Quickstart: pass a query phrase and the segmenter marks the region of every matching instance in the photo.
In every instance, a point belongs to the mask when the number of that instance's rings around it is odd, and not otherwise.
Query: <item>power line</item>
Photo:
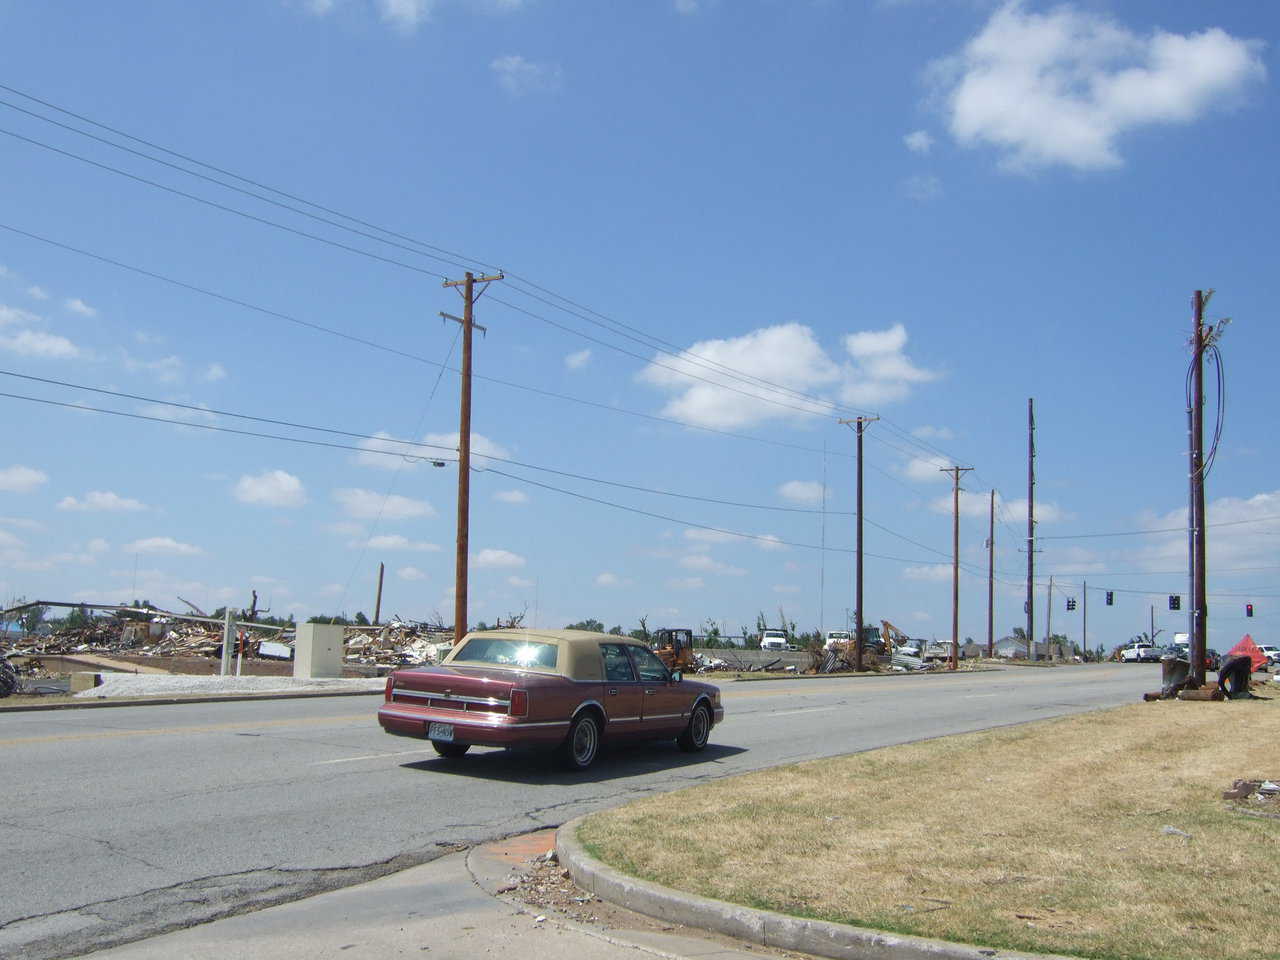
[[[0,88],[99,128],[183,160],[415,245],[409,246],[352,227],[131,148],[0,99],[1,104],[26,115],[188,175],[358,235],[421,256],[466,269],[463,262],[486,263],[388,229],[205,162],[99,122],[2,83]],[[771,391],[753,393],[702,378],[626,351],[620,352],[679,374],[808,415],[821,415],[821,411],[769,399],[764,393],[775,392],[797,398],[813,406],[839,410],[850,409],[679,348],[632,325],[593,310],[522,277],[514,276],[523,284],[570,305],[573,310],[526,290],[516,288],[519,293],[687,363],[716,371],[739,382],[772,387]],[[405,263],[309,233],[153,181],[11,131],[0,130],[10,136],[165,191],[314,240],[387,263],[435,276],[441,276]],[[889,420],[885,425],[908,443],[940,454],[952,462],[957,459],[914,436]],[[614,350],[618,348],[566,326],[554,323],[529,311],[521,311],[570,333]]]
[[[4,392],[0,392],[0,397],[26,401],[81,412],[91,412],[150,422],[325,448],[400,457],[400,453],[331,442],[244,430],[212,424],[172,420],[172,419]],[[488,466],[482,471],[627,512],[742,539],[754,540],[773,545],[850,554],[854,551],[848,548],[828,547],[783,539],[770,535],[752,534],[656,513],[557,487]],[[863,555],[878,559],[921,566],[935,565],[940,562],[869,553]],[[577,475],[517,462],[503,460],[523,468],[542,470],[575,478]],[[442,456],[432,458],[445,462],[457,462],[456,458]],[[324,430],[328,428],[307,427],[306,429]],[[589,482],[592,478],[580,477]]]

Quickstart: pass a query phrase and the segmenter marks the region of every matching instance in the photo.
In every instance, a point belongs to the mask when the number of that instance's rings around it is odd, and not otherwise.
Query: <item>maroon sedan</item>
[[[378,711],[379,723],[390,734],[429,739],[438,753],[449,758],[462,757],[472,745],[529,748],[556,748],[569,768],[583,770],[595,760],[601,742],[671,738],[686,752],[703,750],[713,726],[724,717],[719,688],[674,674],[643,644],[625,637],[570,630],[556,631],[511,629],[469,633],[439,666],[399,670],[388,677],[384,703]]]

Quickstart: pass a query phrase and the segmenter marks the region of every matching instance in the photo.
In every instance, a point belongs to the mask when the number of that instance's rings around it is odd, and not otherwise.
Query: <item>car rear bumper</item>
[[[504,747],[523,747],[554,746],[563,740],[569,728],[569,721],[554,721],[550,722],[526,721],[497,714],[491,717],[479,717],[473,712],[432,709],[398,702],[385,703],[378,711],[378,721],[386,733],[428,740],[427,732],[430,722],[451,724],[454,732],[453,742],[463,744]]]

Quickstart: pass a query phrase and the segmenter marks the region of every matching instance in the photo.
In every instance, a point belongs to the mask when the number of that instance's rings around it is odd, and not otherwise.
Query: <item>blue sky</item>
[[[998,489],[996,635],[1023,622],[1027,397],[1036,397],[1039,631],[1048,575],[1056,576],[1053,625],[1079,640],[1082,614],[1064,608],[1089,580],[1089,642],[1117,643],[1146,627],[1150,604],[1166,632],[1186,628],[1164,598],[1186,591],[1186,535],[1079,536],[1173,529],[1186,521],[1185,380],[1192,290],[1217,288],[1207,318],[1233,318],[1221,341],[1227,392],[1225,429],[1210,483],[1211,644],[1276,627],[1280,501],[1273,439],[1277,206],[1276,13],[1264,4],[897,2],[666,0],[618,4],[539,0],[242,0],[215,5],[2,3],[0,7],[0,179],[0,370],[134,395],[126,398],[5,375],[3,392],[178,421],[160,423],[3,397],[9,441],[0,462],[0,591],[6,597],[246,604],[253,588],[280,614],[371,610],[377,562],[388,564],[385,613],[451,619],[455,471],[394,454],[453,455],[458,408],[456,328],[437,316],[460,305],[440,279],[501,266],[509,275],[479,301],[474,432],[482,459],[473,482],[471,620],[522,611],[543,627],[594,616],[609,625],[721,623],[731,632],[781,608],[803,629],[843,627],[852,599],[853,434],[837,418],[876,412],[866,440],[866,614],[927,637],[951,635],[949,464],[969,465],[962,523],[961,636],[986,637],[986,504]],[[302,437],[361,449],[310,446],[201,429],[201,425]],[[227,411],[350,432],[355,438],[245,422]],[[91,121],[259,183],[255,187],[118,135]],[[186,174],[186,168],[253,192],[256,198]]]

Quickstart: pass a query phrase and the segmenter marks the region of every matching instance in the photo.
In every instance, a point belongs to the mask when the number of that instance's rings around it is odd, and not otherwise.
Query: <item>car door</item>
[[[604,669],[604,704],[608,719],[607,730],[609,736],[615,738],[642,735],[643,688],[637,679],[633,665],[624,645],[619,643],[602,643],[600,646]]]
[[[673,681],[669,672],[660,659],[647,648],[635,645],[628,645],[627,649],[633,661],[643,694],[642,713],[642,728],[645,736],[673,736],[682,731],[688,720],[688,694],[681,684]]]

